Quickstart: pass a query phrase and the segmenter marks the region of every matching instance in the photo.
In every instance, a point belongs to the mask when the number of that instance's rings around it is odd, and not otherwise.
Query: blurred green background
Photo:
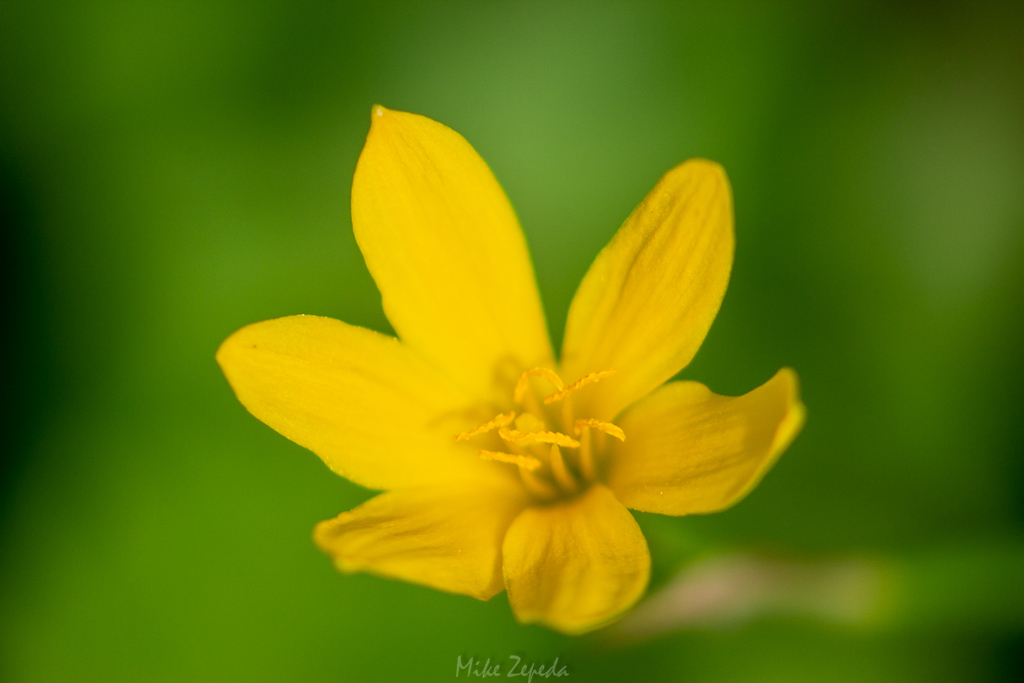
[[[1024,679],[1024,179],[1024,6],[1018,3],[372,3],[6,3],[0,4],[0,207],[3,223],[3,455],[0,485],[0,679],[7,681],[434,681],[454,679],[457,656],[568,664],[570,681],[1014,681]],[[724,163],[734,186],[738,244],[733,278],[720,315],[694,363],[682,373],[722,393],[743,393],[786,364],[799,370],[810,418],[803,434],[748,500],[721,515],[676,519],[639,515],[651,545],[658,584],[698,557],[734,550],[800,559],[858,558],[882,569],[885,597],[869,619],[845,626],[805,617],[763,617],[720,628],[691,628],[626,645],[601,634],[575,639],[515,623],[503,595],[485,603],[371,577],[338,575],[310,541],[311,526],[370,497],[244,412],[212,359],[219,342],[247,322],[311,312],[390,332],[351,232],[348,191],[374,102],[430,116],[460,131],[491,165],[521,217],[556,345],[572,294],[593,257],[663,172],[683,159],[700,155]]]

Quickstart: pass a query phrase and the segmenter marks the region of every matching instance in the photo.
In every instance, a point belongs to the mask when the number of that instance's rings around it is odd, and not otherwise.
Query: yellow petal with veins
[[[332,470],[362,485],[377,489],[388,489],[463,475],[482,466],[472,448],[456,445],[451,435],[467,425],[461,415],[468,401],[466,394],[395,338],[326,318],[314,316],[292,316],[249,325],[230,336],[217,351],[217,360],[241,403],[256,417],[291,440],[317,453]]]
[[[629,437],[624,443],[614,444],[608,483],[620,501],[632,509],[671,515],[715,512],[733,505],[753,489],[799,432],[805,420],[805,409],[799,398],[796,373],[785,367],[765,384],[740,397],[727,397],[714,394],[697,382],[675,382],[665,385],[627,411],[618,422]]]
[[[620,411],[661,385],[690,362],[711,326],[726,291],[733,258],[734,244],[731,191],[722,167],[706,160],[690,160],[669,171],[633,212],[605,249],[599,254],[583,280],[570,307],[562,353],[563,376],[568,383],[593,372],[614,368],[616,374],[574,396],[578,414],[611,421]]]
[[[421,116],[377,107],[373,108],[371,128],[356,169],[352,191],[352,214],[355,237],[370,271],[381,292],[384,309],[399,337],[477,397],[490,397],[503,381],[502,390],[526,368],[552,364],[552,354],[526,243],[512,208],[490,169],[464,138],[446,126]]]
[[[473,485],[444,485],[392,491],[378,496],[351,511],[316,525],[314,539],[318,546],[332,557],[337,567],[344,572],[366,572],[485,600],[502,591],[501,558],[502,540],[511,522],[528,502],[522,486],[498,482],[491,484],[478,481]]]
[[[509,528],[503,546],[505,583],[512,608],[521,623],[538,622],[565,633],[576,634],[594,630],[622,614],[641,597],[649,581],[650,555],[643,534],[632,516],[607,488],[595,483],[586,493],[567,501],[525,509]]]

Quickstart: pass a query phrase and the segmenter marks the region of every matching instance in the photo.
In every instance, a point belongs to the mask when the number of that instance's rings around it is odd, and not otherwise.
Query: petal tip
[[[694,167],[699,167],[710,172],[718,173],[724,175],[724,168],[720,163],[713,160],[701,157],[694,157],[683,162],[684,166],[688,164]]]
[[[688,174],[698,174],[715,183],[729,188],[728,176],[723,165],[715,161],[704,158],[698,157],[687,160],[675,167],[674,171],[679,171]]]
[[[226,348],[230,339],[230,336],[220,344],[215,352],[214,359],[217,364],[223,369],[225,359],[228,352]]]
[[[788,366],[784,366],[777,371],[775,376],[785,378],[785,381],[790,385],[790,389],[794,396],[798,398],[799,396],[799,380],[798,375],[794,368]]]
[[[374,104],[371,110],[371,131],[375,130],[379,130],[379,126],[386,123],[392,123],[396,120],[395,113],[401,113],[378,104]]]
[[[788,407],[778,426],[770,449],[776,459],[793,442],[802,429],[806,421],[807,413],[806,407],[801,398],[799,379],[795,370],[790,367],[783,367],[775,375],[785,382],[788,396]]]
[[[790,409],[798,407],[803,408],[800,386],[800,381],[797,373],[794,368],[786,366],[781,368],[777,371],[776,376],[787,385],[787,390],[789,395]]]
[[[240,345],[240,335],[247,327],[243,327],[228,336],[218,347],[215,353],[215,360],[223,372],[227,373],[228,367]]]

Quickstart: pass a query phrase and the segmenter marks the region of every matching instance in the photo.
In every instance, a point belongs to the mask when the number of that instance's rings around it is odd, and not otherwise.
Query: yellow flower
[[[343,572],[364,571],[486,600],[505,589],[516,618],[573,634],[594,630],[621,615],[641,597],[648,583],[651,555],[629,509],[672,515],[715,512],[731,506],[753,488],[799,431],[805,418],[794,371],[784,368],[762,386],[739,398],[718,396],[694,381],[664,383],[691,361],[714,319],[726,290],[734,249],[731,191],[721,166],[695,159],[671,169],[636,209],[585,275],[571,305],[559,364],[554,359],[523,234],[510,204],[485,162],[459,134],[428,118],[378,107],[352,183],[352,215],[355,235],[399,339],[317,316],[295,316],[249,325],[226,339],[216,357],[242,405],[268,426],[319,455],[332,470],[363,486],[386,491],[357,508],[317,525],[313,538]]]

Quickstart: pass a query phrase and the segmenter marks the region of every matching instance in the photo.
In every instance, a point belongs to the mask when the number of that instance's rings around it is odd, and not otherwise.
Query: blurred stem
[[[865,555],[812,559],[729,551],[680,533],[675,525],[642,519],[654,556],[651,596],[606,634],[613,640],[634,641],[678,630],[732,627],[769,618],[796,618],[875,631],[1010,631],[1024,628],[1024,542],[1017,538],[935,548],[899,557],[880,558]]]

